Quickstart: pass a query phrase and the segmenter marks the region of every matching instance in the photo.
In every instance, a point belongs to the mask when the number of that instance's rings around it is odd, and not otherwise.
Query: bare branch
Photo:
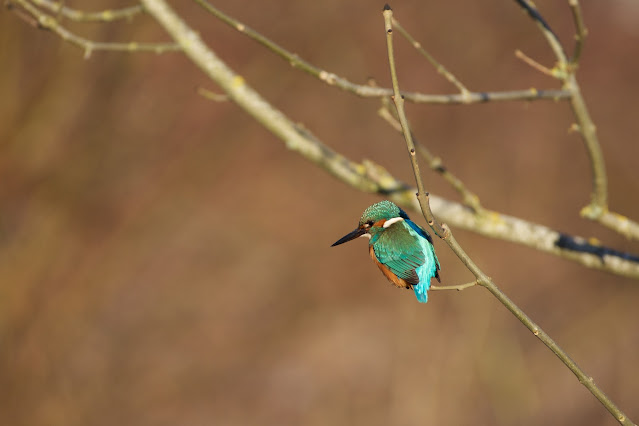
[[[209,100],[216,102],[224,102],[228,101],[228,96],[224,94],[222,94],[216,93],[204,88],[201,87],[197,89],[197,93],[201,96]]]
[[[588,32],[586,28],[583,20],[583,16],[581,12],[581,8],[578,0],[569,0],[569,4],[573,16],[573,20],[575,24],[576,29],[575,40],[575,45],[573,54],[570,60],[572,68],[577,67],[581,54],[583,47],[584,42]]]
[[[521,60],[532,68],[542,73],[551,77],[559,77],[556,72],[556,70],[552,70],[541,64],[524,53],[518,49],[514,51],[516,57]]]
[[[596,131],[596,127],[590,115],[575,74],[577,61],[579,59],[586,31],[582,18],[578,2],[574,0],[569,0],[577,31],[576,38],[577,42],[573,59],[569,62],[557,37],[536,8],[527,0],[515,0],[531,17],[535,21],[547,40],[558,61],[557,67],[552,70],[552,75],[563,80],[563,89],[571,93],[570,104],[577,123],[572,128],[577,130],[581,136],[589,157],[592,175],[592,186],[590,203],[581,210],[580,214],[630,238],[639,239],[639,224],[619,214],[608,211],[608,187],[606,170],[603,155]]]
[[[427,59],[440,75],[442,75],[448,81],[455,86],[456,86],[462,95],[468,95],[470,92],[457,78],[422,47],[421,43],[414,39],[400,24],[394,17],[393,20],[393,25],[411,44],[423,56]]]
[[[446,286],[439,286],[431,285],[430,290],[440,291],[451,290],[461,291],[468,288],[478,285],[478,283],[476,279],[475,281],[468,283],[458,285]]]
[[[562,66],[566,64],[566,56],[563,48],[557,36],[533,4],[528,0],[515,0],[518,4],[537,24],[550,46],[558,61],[558,65]]]
[[[596,219],[601,224],[629,238],[639,239],[639,223],[617,213],[607,210]],[[590,213],[588,205],[580,214],[588,218]]]
[[[80,10],[71,8],[64,5],[64,1],[60,2],[49,0],[31,0],[31,2],[38,6],[48,10],[54,14],[63,16],[74,21],[88,21],[109,22],[121,19],[131,19],[144,11],[142,5],[137,5],[119,9],[112,9],[95,12],[87,12]]]
[[[552,338],[545,332],[495,284],[473,261],[458,243],[449,228],[444,224],[444,232],[440,234],[452,250],[477,279],[477,284],[486,288],[517,318],[569,368],[578,379],[621,424],[633,424],[628,418],[606,394],[595,384],[593,379],[584,372]],[[432,222],[432,214],[428,205],[428,198],[420,199],[420,194],[423,190],[423,185],[420,174],[410,130],[409,130],[399,90],[394,60],[392,38],[392,9],[386,4],[383,12],[387,37],[387,45],[391,76],[395,93],[394,99],[406,143],[410,154],[411,162],[419,190],[418,197],[424,216],[434,231],[439,231]]]
[[[372,87],[368,85],[355,84],[344,78],[315,66],[296,55],[288,51],[279,45],[236,19],[225,14],[205,0],[194,0],[206,10],[218,19],[257,42],[289,62],[291,66],[299,69],[315,77],[329,85],[362,97],[385,97],[392,96],[393,92],[392,88]],[[416,103],[445,104],[470,104],[494,101],[510,101],[521,100],[530,101],[546,99],[553,100],[569,99],[569,93],[559,90],[543,90],[533,89],[497,92],[471,92],[443,95],[433,95],[416,92],[402,92],[405,100]]]
[[[125,43],[97,42],[79,36],[68,30],[59,23],[57,19],[43,12],[26,0],[11,0],[21,7],[27,13],[35,19],[39,27],[52,31],[64,40],[74,45],[83,49],[85,58],[89,58],[93,51],[102,50],[133,52],[153,52],[158,54],[170,51],[178,51],[182,49],[175,43],[141,43],[133,42]]]
[[[323,144],[320,140],[299,128],[295,123],[271,105],[249,86],[243,78],[232,70],[206,46],[202,39],[169,9],[164,2],[151,4],[158,9],[151,14],[162,18],[157,20],[184,49],[185,54],[210,78],[223,89],[229,98],[285,143],[286,147],[326,170],[341,181],[358,190],[383,195],[404,208],[419,212],[419,205],[414,196],[416,189],[397,179],[381,166],[366,159],[360,163],[352,161]],[[547,227],[490,210],[485,210],[480,214],[475,214],[463,204],[452,202],[431,194],[430,200],[433,211],[439,218],[457,228],[471,230],[487,237],[500,239],[523,245],[570,260],[591,268],[639,279],[639,262],[607,251],[598,254],[573,248],[566,248],[556,245],[562,234]]]
[[[464,204],[475,213],[481,213],[483,209],[480,203],[478,196],[467,188],[465,184],[444,166],[441,158],[435,156],[422,144],[417,141],[414,136],[411,128],[411,133],[418,151],[426,160],[430,168],[441,175],[461,196]],[[382,101],[383,106],[378,110],[378,114],[397,131],[402,133],[401,125],[395,116],[391,111],[388,104],[387,98],[383,98]]]
[[[210,50],[196,33],[174,13],[163,0],[142,0],[146,10],[169,32],[177,44],[100,43],[87,40],[72,33],[60,25],[57,19],[43,12],[33,5],[55,4],[60,14],[74,20],[72,9],[66,9],[62,4],[41,0],[13,0],[39,25],[54,32],[63,39],[85,49],[88,55],[92,50],[154,51],[181,50],[228,94],[229,99],[235,102],[275,135],[284,141],[287,147],[324,168],[339,179],[360,190],[383,194],[399,204],[416,208],[417,201],[428,222],[446,241],[460,259],[477,278],[475,282],[454,286],[432,288],[437,290],[453,289],[460,290],[478,284],[486,288],[503,304],[536,336],[545,343],[615,417],[621,424],[633,424],[555,342],[528,317],[479,269],[456,241],[448,226],[437,222],[430,209],[430,203],[438,216],[460,228],[471,229],[482,234],[523,244],[576,261],[587,266],[639,279],[639,258],[609,249],[594,246],[578,238],[565,235],[545,227],[484,209],[472,211],[460,204],[447,201],[435,196],[429,198],[423,186],[416,156],[415,146],[404,111],[404,96],[399,90],[392,50],[392,12],[385,13],[393,86],[392,90],[356,85],[317,68],[293,56],[289,59],[294,66],[309,65],[308,72],[328,83],[364,96],[386,96],[393,92],[402,129],[405,136],[418,188],[418,197],[416,201],[413,188],[397,180],[380,166],[369,161],[356,164],[334,151],[269,104]],[[536,20],[557,56],[560,70],[565,70],[564,90],[555,92],[556,98],[570,97],[578,123],[577,128],[586,142],[594,169],[601,163],[601,170],[594,170],[593,201],[582,213],[628,235],[639,235],[639,229],[635,222],[607,210],[607,201],[605,171],[594,128],[574,76],[574,67],[570,67],[557,37],[536,9],[526,0],[516,1]],[[532,99],[550,98],[547,93],[533,90],[487,94],[476,93],[436,96],[415,93],[413,98],[442,103],[468,103],[499,99],[499,100]],[[282,49],[281,56],[288,58],[289,53]],[[202,4],[209,4],[201,0],[195,0]]]
[[[416,150],[412,136],[404,110],[404,100],[400,92],[399,87],[394,58],[392,19],[392,12],[389,6],[385,5],[384,11],[387,46],[392,84],[394,93],[392,98],[395,104],[398,116],[406,143],[418,190],[416,195],[420,205],[422,214],[433,231],[437,235],[441,238],[446,239],[448,235],[443,227],[434,217],[429,204],[429,194],[424,187],[416,155]]]

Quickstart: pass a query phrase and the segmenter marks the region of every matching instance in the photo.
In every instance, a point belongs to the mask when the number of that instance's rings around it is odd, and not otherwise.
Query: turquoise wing
[[[430,237],[424,230],[412,221],[406,219],[392,225],[382,233],[373,244],[373,248],[379,261],[386,266],[396,275],[411,284],[419,302],[425,303],[428,299],[427,292],[430,287],[430,281],[433,276],[439,279],[438,275],[439,265]]]

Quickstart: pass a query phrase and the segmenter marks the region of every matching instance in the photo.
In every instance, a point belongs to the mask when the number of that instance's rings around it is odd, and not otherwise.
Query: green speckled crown
[[[366,223],[371,221],[376,222],[382,219],[389,219],[401,216],[407,216],[397,205],[390,201],[384,200],[368,207],[363,213],[358,224],[362,225]]]

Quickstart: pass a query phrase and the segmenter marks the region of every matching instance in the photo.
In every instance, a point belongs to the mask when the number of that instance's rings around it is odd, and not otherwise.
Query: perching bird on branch
[[[434,277],[440,282],[438,270],[440,266],[434,250],[432,239],[428,232],[412,221],[404,211],[390,201],[383,201],[372,205],[365,210],[361,217],[357,228],[337,241],[332,246],[339,245],[361,236],[369,238],[369,255],[389,281],[398,287],[414,290],[417,300],[422,303],[426,303],[428,299],[427,292],[430,288],[430,280]]]

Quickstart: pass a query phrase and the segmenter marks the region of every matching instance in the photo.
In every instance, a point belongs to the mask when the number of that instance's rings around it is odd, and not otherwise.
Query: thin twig
[[[475,213],[481,214],[483,210],[478,196],[467,188],[465,184],[444,166],[441,158],[434,156],[424,145],[417,141],[413,133],[413,139],[418,151],[426,160],[431,169],[441,175],[443,179],[447,181],[461,196],[464,204],[470,208]],[[383,98],[382,105],[378,111],[378,115],[396,130],[402,134],[401,125],[389,107],[387,98]]]
[[[180,46],[174,43],[142,43],[132,42],[126,43],[96,42],[79,36],[66,29],[53,17],[41,11],[33,5],[28,0],[11,0],[15,3],[22,7],[24,11],[34,17],[40,27],[52,31],[64,40],[83,49],[85,58],[89,58],[93,51],[103,50],[131,52],[153,52],[158,54],[170,51],[177,51],[182,50]]]
[[[607,177],[605,163],[603,155],[596,131],[596,127],[590,115],[575,75],[572,72],[564,81],[563,87],[572,93],[570,104],[577,122],[577,129],[583,140],[589,157],[593,176],[593,186],[591,196],[591,202],[581,214],[592,219],[597,219],[608,210],[608,200]]]
[[[621,424],[628,424],[632,423],[627,417],[593,381],[592,377],[588,376],[568,355],[564,350],[511,300],[498,287],[471,259],[457,242],[449,228],[444,224],[444,233],[440,234],[452,250],[477,279],[477,283],[486,288],[563,362],[575,375],[578,379],[604,406]],[[423,188],[417,162],[415,157],[414,148],[404,111],[402,102],[394,99],[407,146],[409,150],[412,164],[418,188]],[[383,11],[386,32],[388,55],[393,83],[396,94],[395,98],[400,98],[394,61],[392,38],[392,11],[387,4]],[[426,208],[422,205],[424,216],[430,224],[430,208]],[[425,202],[429,202],[426,197]]]
[[[362,97],[387,97],[393,94],[392,88],[372,87],[366,84],[362,85],[354,83],[344,78],[315,66],[297,55],[288,51],[273,41],[234,18],[225,14],[205,0],[193,0],[218,19],[262,45],[287,61],[290,65],[303,71],[317,78],[327,84]],[[433,95],[416,92],[401,92],[407,101],[418,103],[443,104],[470,104],[494,101],[517,101],[521,100],[530,101],[546,99],[547,100],[559,100],[568,99],[569,94],[561,90],[526,89],[522,90],[495,92],[474,92],[439,95]]]
[[[228,96],[225,94],[220,94],[201,87],[200,86],[197,90],[198,94],[206,99],[216,102],[224,102],[228,101]]]
[[[603,156],[596,133],[596,129],[590,116],[575,76],[575,70],[570,68],[564,51],[557,37],[536,8],[527,0],[515,0],[538,25],[549,44],[557,59],[559,72],[554,73],[555,76],[561,78],[563,82],[563,89],[571,93],[570,101],[573,112],[577,120],[578,128],[584,142],[590,158],[590,162],[593,175],[593,186],[591,204],[587,213],[594,217],[603,214],[607,209],[607,180]]]
[[[131,19],[144,11],[143,7],[139,5],[118,9],[112,9],[95,12],[87,12],[65,6],[63,2],[58,2],[50,0],[31,0],[32,3],[38,6],[65,17],[74,21],[88,21],[109,22],[121,19]]]
[[[519,5],[538,25],[554,53],[560,66],[566,65],[566,56],[563,48],[557,36],[533,4],[528,0],[515,0]]]
[[[553,70],[550,69],[531,58],[520,50],[516,48],[515,52],[515,56],[534,69],[544,74],[549,76],[558,78],[557,73]]]
[[[469,95],[470,91],[449,71],[429,53],[422,47],[421,43],[416,40],[403,27],[394,17],[393,21],[393,25],[411,44],[415,49],[427,59],[440,75],[441,75],[458,89],[462,95]]]
[[[569,5],[573,16],[573,20],[575,24],[576,31],[575,36],[575,45],[574,49],[573,54],[570,60],[571,67],[574,68],[578,65],[583,47],[584,42],[588,32],[584,22],[582,13],[580,5],[578,0],[569,0]]]
[[[40,26],[37,20],[31,15],[24,10],[16,7],[16,5],[12,1],[8,0],[5,3],[5,7],[10,11],[16,16],[29,25],[35,28],[39,28]]]
[[[463,284],[458,285],[446,286],[438,286],[432,285],[429,290],[435,290],[439,291],[448,290],[452,290],[461,291],[467,288],[472,287],[478,285],[478,281],[476,279],[475,281]]]
[[[451,232],[447,241],[451,248],[468,268],[477,278],[478,284],[486,288],[541,341],[571,370],[581,384],[589,390],[599,401],[615,418],[621,425],[635,425],[619,408],[595,383],[593,378],[587,375],[565,351],[522,310],[499,289],[494,282],[487,277],[467,255],[456,241]]]
[[[389,60],[391,78],[394,93],[392,98],[397,109],[398,116],[406,143],[415,178],[418,191],[416,195],[420,205],[422,213],[427,222],[435,234],[442,238],[446,238],[446,233],[443,227],[436,219],[432,213],[429,203],[429,194],[425,189],[422,181],[418,162],[416,156],[416,150],[406,116],[404,112],[404,99],[400,92],[396,70],[393,51],[393,32],[391,20],[393,14],[390,8],[387,4],[384,9],[385,22],[387,37],[387,45]]]

